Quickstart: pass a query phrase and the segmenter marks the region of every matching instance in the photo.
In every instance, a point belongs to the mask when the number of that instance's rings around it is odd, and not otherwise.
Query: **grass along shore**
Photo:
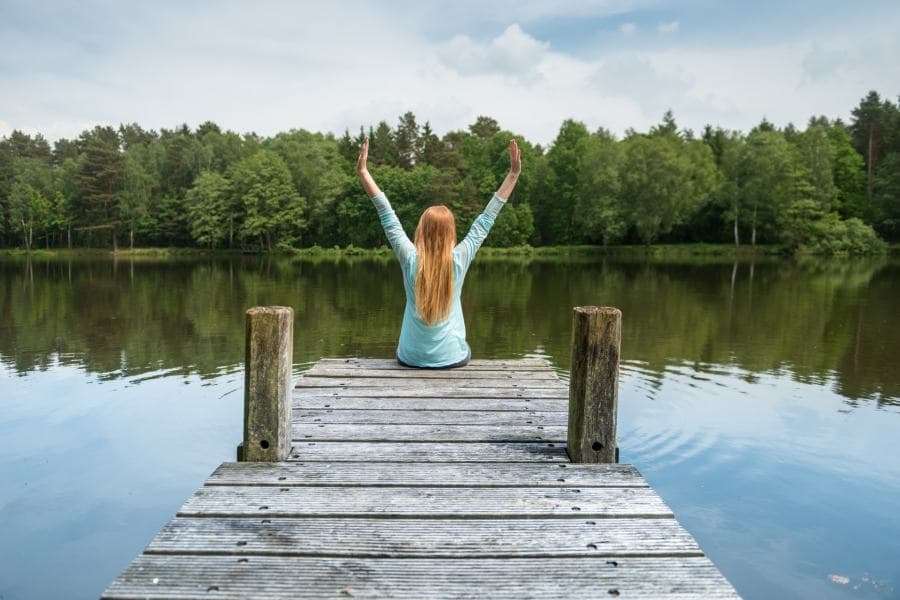
[[[507,247],[483,246],[479,251],[479,257],[489,258],[512,257],[535,258],[577,258],[610,256],[675,258],[680,257],[728,257],[775,256],[785,254],[784,248],[779,245],[743,245],[737,250],[733,244],[685,243],[684,244],[618,245],[523,246]],[[213,249],[190,247],[149,247],[109,249],[77,247],[73,248],[37,248],[27,251],[21,248],[0,248],[0,257],[29,257],[42,259],[108,257],[135,259],[173,259],[203,256],[257,256],[266,253],[242,252],[238,249]],[[351,245],[344,247],[325,247],[315,246],[295,249],[287,252],[276,252],[272,255],[287,257],[335,259],[349,257],[390,258],[393,254],[389,246],[366,248]],[[887,245],[887,255],[900,256],[900,242]]]

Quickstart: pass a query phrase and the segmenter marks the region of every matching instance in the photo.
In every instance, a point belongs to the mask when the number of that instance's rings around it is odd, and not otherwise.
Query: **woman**
[[[421,214],[415,233],[415,244],[409,240],[387,198],[375,183],[367,168],[368,138],[366,137],[360,151],[357,168],[362,185],[374,204],[388,239],[401,265],[406,296],[406,304],[397,351],[397,360],[401,365],[428,368],[450,368],[466,365],[472,353],[466,339],[466,332],[460,301],[460,296],[466,272],[499,213],[514,188],[521,170],[520,152],[514,139],[509,142],[510,171],[482,214],[473,223],[465,239],[457,245],[454,214],[444,205],[431,206]]]

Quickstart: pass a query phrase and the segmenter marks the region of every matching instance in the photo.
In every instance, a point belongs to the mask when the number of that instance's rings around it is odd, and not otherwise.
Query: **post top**
[[[292,314],[294,310],[290,307],[280,306],[258,306],[247,309],[246,314],[247,316],[265,314]]]
[[[589,306],[578,306],[574,307],[575,314],[576,313],[591,315],[600,314],[612,316],[621,315],[621,310],[617,308],[613,307]]]

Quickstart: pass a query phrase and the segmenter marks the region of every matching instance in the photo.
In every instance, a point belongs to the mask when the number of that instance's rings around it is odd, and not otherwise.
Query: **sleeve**
[[[415,248],[403,229],[401,224],[383,191],[371,198],[377,212],[380,220],[390,244],[402,266],[406,265],[409,259],[415,252]]]
[[[507,202],[495,193],[482,213],[475,220],[465,238],[460,242],[458,246],[462,260],[463,273],[468,269],[476,254],[493,225],[497,216],[502,208]]]

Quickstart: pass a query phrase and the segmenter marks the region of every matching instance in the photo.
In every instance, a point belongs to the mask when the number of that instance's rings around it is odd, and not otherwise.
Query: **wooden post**
[[[291,414],[293,331],[293,311],[291,307],[252,307],[246,311],[246,351],[243,442],[238,448],[238,461],[270,462],[287,460],[291,450]]]
[[[616,430],[618,387],[618,374],[621,332],[621,310],[609,307],[575,307],[573,318],[571,373],[570,377],[567,449],[570,460],[577,463],[613,463],[618,461]]]

